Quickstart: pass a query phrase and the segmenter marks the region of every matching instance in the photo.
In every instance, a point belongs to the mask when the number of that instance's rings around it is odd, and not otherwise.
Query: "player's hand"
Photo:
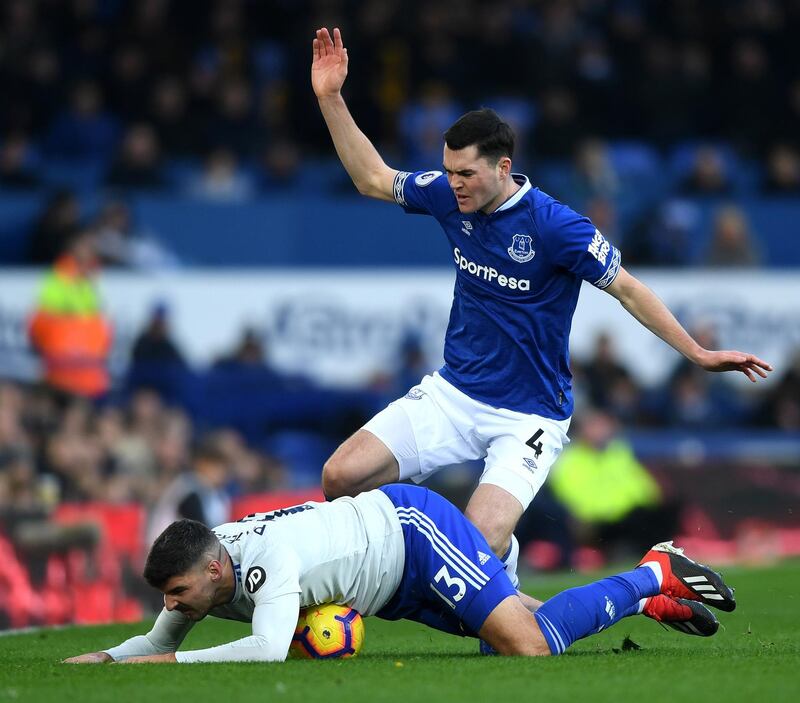
[[[703,369],[713,372],[739,371],[746,375],[751,382],[757,382],[756,375],[766,379],[768,372],[773,370],[772,366],[768,363],[751,354],[735,351],[707,351],[696,361]]]
[[[61,663],[74,664],[100,664],[114,661],[112,657],[105,652],[94,652],[92,653],[87,653],[66,659]]]
[[[316,37],[313,41],[313,57],[311,75],[313,90],[318,98],[330,97],[339,94],[347,74],[348,59],[347,49],[343,47],[341,33],[338,28],[334,28],[332,39],[327,28],[321,28],[316,31]]]

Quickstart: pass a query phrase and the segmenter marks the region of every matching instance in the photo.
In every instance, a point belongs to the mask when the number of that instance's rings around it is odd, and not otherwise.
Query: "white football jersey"
[[[352,498],[341,498],[329,503],[311,502],[270,512],[250,515],[237,522],[223,524],[213,530],[230,556],[234,567],[236,588],[232,601],[209,611],[212,616],[252,623],[253,634],[240,640],[208,649],[176,652],[194,623],[181,612],[163,610],[148,635],[134,637],[106,652],[116,659],[174,651],[179,662],[285,660],[301,607],[331,602],[349,605],[366,616],[375,614],[391,599],[401,582],[405,561],[405,547],[401,525],[392,502],[382,491],[374,490]]]
[[[230,555],[237,571],[236,593],[230,604],[213,609],[211,615],[250,622],[256,604],[288,592],[300,593],[300,607],[330,602],[348,605],[366,616],[375,614],[394,594],[402,577],[404,565],[404,543],[401,526],[393,504],[383,492],[374,490],[354,498],[344,498],[324,503],[311,502],[266,513],[252,514],[239,521],[222,525],[213,530]]]

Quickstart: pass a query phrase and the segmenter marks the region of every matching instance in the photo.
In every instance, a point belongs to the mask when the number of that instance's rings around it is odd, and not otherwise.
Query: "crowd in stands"
[[[800,26],[800,3],[771,0],[736,0],[720,4],[698,0],[594,0],[414,2],[331,0],[198,0],[74,0],[8,0],[0,27],[0,78],[6,107],[0,115],[0,193],[71,187],[115,192],[164,192],[221,202],[242,202],[259,195],[308,188],[337,192],[346,182],[340,169],[330,166],[331,147],[308,84],[310,38],[316,25],[341,25],[352,57],[349,100],[360,124],[395,166],[430,169],[439,165],[442,133],[463,110],[490,103],[514,125],[519,141],[515,162],[546,190],[592,215],[625,249],[629,263],[697,264],[680,245],[687,232],[685,198],[790,197],[800,196],[800,70],[796,34]],[[116,195],[98,213],[94,226],[112,225],[109,258],[119,265],[146,267],[175,261],[146,231],[135,232]],[[711,246],[698,260],[711,265],[756,265],[766,258],[742,211],[720,210]],[[77,218],[75,203],[62,191],[48,202],[31,240],[27,261],[52,260],[52,248],[42,241],[41,227],[64,228]]]

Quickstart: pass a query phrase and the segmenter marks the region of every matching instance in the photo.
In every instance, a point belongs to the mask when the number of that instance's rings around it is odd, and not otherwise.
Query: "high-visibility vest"
[[[558,500],[565,505],[572,515],[583,522],[612,523],[620,520],[635,508],[658,505],[661,499],[661,491],[658,484],[648,471],[636,458],[627,442],[618,439],[611,441],[604,449],[597,449],[579,441],[566,448],[554,466],[549,479],[549,486]]]
[[[31,342],[42,356],[45,380],[54,387],[83,396],[96,397],[107,391],[110,384],[107,362],[112,340],[112,329],[101,313],[98,294],[91,280],[81,272],[72,258],[67,256],[57,261],[52,271],[46,275],[40,290],[37,308],[31,320],[29,330]]]

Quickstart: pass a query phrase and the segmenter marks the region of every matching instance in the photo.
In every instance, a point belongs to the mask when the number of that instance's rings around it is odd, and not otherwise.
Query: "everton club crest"
[[[513,234],[512,245],[506,250],[512,259],[520,263],[524,263],[529,261],[535,256],[535,252],[532,246],[533,239],[530,235],[517,234]]]

